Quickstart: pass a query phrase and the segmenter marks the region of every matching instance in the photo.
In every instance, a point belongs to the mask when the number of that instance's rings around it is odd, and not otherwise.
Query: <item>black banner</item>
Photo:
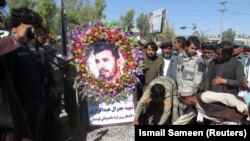
[[[139,126],[135,126],[135,140],[140,140],[145,139],[149,137],[157,139],[157,141],[162,139],[177,139],[181,137],[184,137],[188,139],[194,139],[192,140],[198,139],[202,139],[214,141],[214,140],[221,139],[227,137],[229,137],[233,139],[238,139],[241,141],[249,141],[250,139],[248,134],[250,134],[250,126],[226,125],[212,125],[208,126],[196,125],[197,126],[192,125],[188,125],[184,126],[178,125],[172,126],[174,125],[154,126],[145,126],[137,125]]]

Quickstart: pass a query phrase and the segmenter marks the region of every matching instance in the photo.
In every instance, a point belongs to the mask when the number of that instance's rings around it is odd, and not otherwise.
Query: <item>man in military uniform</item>
[[[194,36],[192,36],[187,39],[187,40],[185,53],[180,57],[178,58],[177,67],[177,79],[178,89],[182,89],[186,87],[192,87],[196,89],[197,90],[202,80],[203,74],[205,70],[204,60],[199,56],[198,56],[196,52],[197,50],[200,46],[200,42],[198,38]]]
[[[200,57],[202,56],[197,55],[197,51],[200,46],[200,42],[197,36],[190,36],[187,40],[186,45],[186,49],[183,55],[181,55],[178,57],[177,66],[177,81],[178,91],[180,94],[180,90],[184,89],[187,87],[193,87],[197,92],[198,88],[199,90],[200,84],[203,78],[203,74],[205,70],[204,60]],[[180,115],[182,115],[184,110],[186,107],[186,106],[181,104],[180,107]]]
[[[151,100],[151,88],[156,84],[160,84],[164,86],[165,90],[165,96],[163,108],[163,114],[162,114],[158,123],[158,125],[161,125],[173,122],[174,121],[178,118],[178,106],[179,102],[178,101],[177,90],[175,82],[170,77],[164,76],[159,76],[153,80],[147,87],[143,95],[138,103],[135,111],[135,115],[134,124],[152,124],[152,120],[154,117],[152,116],[147,119],[146,120],[148,121],[147,123],[143,122],[145,117],[145,113]],[[140,118],[139,120],[139,117],[142,117],[142,119]],[[154,108],[158,108],[157,107],[154,107]],[[161,108],[162,107],[158,107],[159,108]],[[172,119],[172,121],[169,120]],[[170,117],[171,115],[171,119]]]

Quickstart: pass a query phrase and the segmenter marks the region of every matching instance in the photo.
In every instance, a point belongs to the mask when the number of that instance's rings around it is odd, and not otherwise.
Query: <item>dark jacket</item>
[[[205,82],[205,90],[208,90],[216,92],[220,92],[231,93],[235,95],[237,95],[239,91],[239,89],[242,85],[242,84],[244,73],[243,67],[241,63],[234,58],[232,58],[228,61],[220,64],[218,63],[217,63],[216,59],[212,62],[208,69],[208,70]],[[221,85],[212,86],[212,80],[217,77],[215,76],[219,76],[225,79],[227,79],[228,84],[227,85],[219,84]]]
[[[210,103],[208,104],[203,102],[201,98],[201,94],[198,94],[197,96],[197,100],[202,109],[204,109],[204,110],[208,116],[215,117],[219,119],[221,119],[221,121],[231,121],[239,124],[243,117],[242,116],[236,109],[236,108],[229,107],[221,103]]]
[[[0,59],[0,76],[1,80],[0,85],[0,89],[2,89],[2,94],[6,94],[7,98],[4,100],[8,100],[8,102],[10,106],[11,115],[13,124],[13,129],[15,136],[16,141],[21,141],[22,138],[27,138],[32,139],[31,131],[30,130],[25,112],[24,111],[17,95],[14,87],[12,83],[11,78],[9,74],[9,71],[6,65],[4,60]],[[1,110],[0,112],[2,112]]]
[[[146,54],[146,53],[143,54],[145,66],[143,70],[144,71],[145,79],[144,83],[142,84],[147,85],[151,82],[151,81],[161,74],[162,69],[163,65],[163,61],[161,57],[156,56],[151,59],[148,58]]]
[[[21,47],[9,54],[4,58],[6,60],[6,64],[8,64],[8,67],[16,93],[27,116],[27,118],[34,140],[37,140],[41,137],[38,137],[39,130],[41,130],[41,120],[43,116],[44,109],[43,86],[42,81],[42,77],[40,71],[41,71],[35,59],[27,45],[22,45]]]

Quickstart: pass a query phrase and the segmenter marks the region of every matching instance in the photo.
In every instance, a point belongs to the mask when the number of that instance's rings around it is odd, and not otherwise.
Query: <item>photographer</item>
[[[18,100],[22,104],[17,107],[23,108],[25,114],[27,118],[28,126],[30,129],[32,136],[27,133],[23,133],[27,130],[23,125],[27,119],[20,120],[21,115],[17,115],[17,112],[12,112],[13,116],[14,127],[15,129],[15,123],[20,122],[19,126],[19,130],[15,132],[15,136],[20,133],[21,138],[28,138],[37,141],[42,138],[41,133],[41,119],[43,119],[44,102],[43,101],[43,87],[41,71],[38,67],[38,65],[35,59],[27,45],[29,41],[29,36],[32,28],[36,28],[42,25],[42,20],[40,16],[36,13],[29,9],[25,8],[21,8],[12,10],[11,17],[9,23],[11,33],[12,31],[12,36],[1,39],[2,43],[1,46],[6,49],[1,50],[1,54],[5,54],[3,62],[7,65],[8,72],[10,75],[10,77],[6,79],[11,79],[12,83],[18,99]],[[12,102],[10,98],[10,100],[11,110],[16,110],[17,104]],[[11,108],[14,104],[15,108]]]
[[[58,89],[58,83],[63,82],[63,75],[60,75],[60,72],[63,66],[64,66],[62,62],[63,58],[58,57],[58,53],[57,53],[56,49],[52,48],[54,47],[49,45],[44,46],[49,36],[49,32],[46,28],[41,26],[41,27],[36,28],[33,36],[30,36],[34,38],[35,39],[30,40],[28,44],[28,46],[30,49],[32,53],[35,58],[41,73],[40,73],[42,77],[43,89],[45,101],[45,107],[44,134],[44,140],[49,141],[55,141],[56,139],[55,137],[57,124],[59,123],[59,115],[57,111],[58,106],[56,104],[63,90],[63,83],[60,89]],[[58,82],[58,77],[62,81]]]

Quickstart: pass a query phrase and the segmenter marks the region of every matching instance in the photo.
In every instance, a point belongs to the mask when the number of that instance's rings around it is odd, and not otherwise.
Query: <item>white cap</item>
[[[5,37],[9,35],[9,32],[5,30],[0,30],[0,38],[1,38]]]
[[[185,97],[192,96],[195,92],[195,90],[191,87],[185,87],[184,89],[183,87],[180,91],[180,95],[183,97]]]
[[[146,46],[148,43],[146,40],[142,39],[139,40],[139,41],[142,45]]]

